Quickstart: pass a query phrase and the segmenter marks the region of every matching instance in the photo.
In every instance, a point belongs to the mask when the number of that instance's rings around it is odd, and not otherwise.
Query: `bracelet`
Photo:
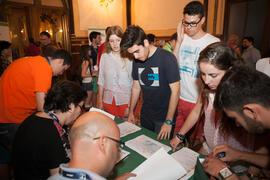
[[[102,100],[101,102],[97,102],[97,104],[103,104]]]
[[[186,138],[186,136],[179,133],[176,133],[177,138],[181,140],[183,143]]]
[[[227,165],[223,164],[223,165],[219,167],[215,173],[216,177],[219,177],[219,174],[220,170],[226,167],[229,167]]]

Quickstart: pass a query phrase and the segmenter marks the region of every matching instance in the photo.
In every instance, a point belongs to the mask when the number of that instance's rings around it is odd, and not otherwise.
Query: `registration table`
[[[113,174],[109,179],[113,179],[113,178],[123,174],[129,172],[133,171],[134,169],[146,160],[147,159],[135,151],[126,146],[123,149],[131,153],[126,157],[126,158],[122,160],[116,165],[114,169]],[[157,134],[145,128],[141,127],[141,130],[140,130],[136,132],[125,136],[120,139],[124,142],[126,142],[137,137],[141,135],[145,135],[155,140],[168,146],[170,146],[169,141],[170,140],[158,140],[157,138]],[[125,122],[119,118],[115,118],[115,122],[118,124],[123,123],[121,122]],[[167,153],[171,154],[172,152],[172,150],[171,150]]]

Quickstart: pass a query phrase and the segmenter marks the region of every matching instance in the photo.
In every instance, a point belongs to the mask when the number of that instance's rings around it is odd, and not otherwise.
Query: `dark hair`
[[[238,56],[232,48],[231,48],[226,44],[222,42],[217,42],[209,45],[203,50],[200,53],[199,59],[198,60],[198,64],[205,62],[214,65],[217,69],[226,71],[235,66],[243,65],[243,61],[240,56]],[[202,99],[205,104],[208,105],[208,95],[210,90],[207,85],[203,84],[204,86],[202,95]]]
[[[169,41],[176,40],[177,40],[177,33],[175,33],[172,35],[171,36]]]
[[[199,15],[201,19],[204,15],[204,7],[202,3],[198,1],[193,1],[189,3],[185,6],[183,14],[194,15]]]
[[[151,34],[147,34],[147,38],[150,44],[153,43],[154,43],[156,35],[155,37],[155,35],[150,33]]]
[[[253,70],[247,67],[239,67],[237,68],[233,68],[226,73],[222,79],[217,89],[216,93],[216,97],[214,103],[214,108],[221,110],[226,109],[234,111],[242,114],[243,106],[247,104],[254,103],[259,104],[265,107],[270,107],[270,77],[263,73],[255,70]]]
[[[132,25],[133,26],[129,26],[124,33],[123,38],[122,38],[120,46],[121,46],[121,50],[126,50],[134,45],[143,45],[144,47],[144,40],[147,39],[146,35],[144,31],[141,27]]]
[[[74,82],[65,80],[56,83],[48,92],[45,98],[45,100],[43,108],[49,111],[62,112],[67,112],[70,108],[70,104],[73,103],[76,107],[80,102],[85,100],[87,96],[87,92],[79,85]]]
[[[80,54],[81,60],[89,60],[91,58],[91,54],[89,56],[89,50],[91,52],[91,47],[88,45],[82,45],[80,49]]]
[[[63,65],[67,65],[66,64],[71,66],[72,64],[72,58],[70,54],[70,53],[65,50],[61,49],[57,49],[52,55],[51,58],[53,59],[51,60],[56,59],[64,59]]]
[[[253,45],[254,43],[254,38],[250,36],[247,36],[242,39],[244,40],[245,39],[252,43]]]
[[[89,35],[89,38],[92,43],[93,39],[97,38],[98,35],[101,35],[101,33],[96,31],[92,31]]]
[[[243,61],[240,56],[237,55],[235,51],[226,44],[222,42],[217,42],[209,45],[202,51],[200,53],[198,64],[203,63],[208,63],[214,65],[217,69],[227,71],[231,68],[233,67],[237,67],[241,65],[243,65]],[[203,83],[202,100],[204,106],[208,105],[209,94],[211,91],[207,85],[206,86],[204,82],[202,79]],[[221,111],[217,112],[216,110],[215,115],[215,120],[217,121],[222,119],[223,120],[227,117],[223,116],[223,112]],[[222,132],[225,138],[229,134],[228,131],[224,130],[220,127]],[[236,138],[240,138],[238,132],[240,132],[241,131],[231,132]]]
[[[7,41],[0,41],[0,55],[2,55],[2,51],[5,49],[8,49],[11,45],[11,43]]]
[[[106,37],[105,52],[108,53],[110,53],[112,50],[111,45],[110,47],[109,39],[111,35],[116,35],[118,37],[122,38],[123,34],[123,31],[121,27],[119,26],[112,26],[107,30]]]
[[[40,34],[40,36],[43,35],[48,36],[46,37],[51,38],[51,36],[48,32],[44,31],[43,30]]]
[[[265,74],[245,66],[240,67],[235,67],[231,69],[225,74],[220,83],[216,91],[216,94],[214,102],[214,108],[218,110],[223,112],[223,118],[221,122],[221,127],[220,125],[221,130],[224,134],[228,134],[238,132],[238,134],[241,134],[241,130],[239,133],[239,129],[235,124],[235,120],[227,117],[223,109],[234,111],[236,112],[245,119],[245,115],[243,113],[243,109],[244,105],[252,103],[259,104],[265,107],[270,108],[270,78]]]

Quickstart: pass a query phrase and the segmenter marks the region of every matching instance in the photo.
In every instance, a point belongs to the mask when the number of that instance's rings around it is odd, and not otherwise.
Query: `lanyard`
[[[50,65],[50,61],[49,61],[48,57],[45,57],[49,65]]]
[[[49,115],[52,119],[56,121],[59,126],[61,126],[60,122],[56,115],[52,113],[45,109],[44,108],[44,112]]]
[[[64,177],[72,179],[87,180],[91,180],[91,177],[87,174],[83,172],[72,172],[66,171],[60,168],[59,170],[59,174],[60,174]]]

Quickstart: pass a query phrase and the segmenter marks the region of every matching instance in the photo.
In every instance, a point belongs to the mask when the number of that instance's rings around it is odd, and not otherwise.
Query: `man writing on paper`
[[[235,121],[226,122],[224,121],[221,122],[224,127],[228,127],[228,122],[230,125],[230,129],[234,128],[236,125],[240,125],[248,131],[254,133],[262,133],[266,129],[270,129],[270,77],[260,72],[250,69],[246,67],[232,69],[227,72],[221,81],[217,89],[216,94],[214,105],[216,109],[224,111],[230,118],[234,118]],[[233,153],[227,152],[225,158],[218,159],[213,157],[211,158],[207,158],[203,164],[206,171],[210,174],[216,177],[220,176],[229,180],[239,179],[235,174],[231,172],[229,168],[222,160],[226,161],[231,156],[237,156],[237,151]],[[237,157],[241,160],[249,159],[254,164],[256,164],[262,167],[268,167],[269,163],[269,158],[262,158],[262,155],[258,154],[256,158],[249,158],[251,157],[249,153],[245,153],[245,155]],[[214,156],[219,152],[218,148],[214,152]]]
[[[142,90],[143,98],[143,103],[141,111],[141,125],[146,128],[157,133],[158,133],[158,138],[163,139],[168,139],[172,133],[175,120],[175,112],[178,100],[180,87],[180,77],[175,56],[171,53],[163,49],[150,45],[145,33],[139,26],[129,26],[123,36],[121,43],[121,49],[126,50],[135,57],[133,64],[132,72],[133,82],[131,100],[128,119],[129,122],[135,123],[135,119],[133,114],[135,106],[139,98],[140,91]]]
[[[60,180],[81,179],[83,178],[89,180],[105,180],[105,178],[109,176],[119,158],[119,145],[124,144],[120,140],[120,133],[119,129],[114,121],[110,118],[103,114],[99,112],[87,112],[78,118],[74,124],[71,130],[70,137],[72,156],[71,160],[69,164],[61,164],[59,172],[53,176],[50,177],[49,180]],[[132,173],[127,173],[115,179],[120,180],[124,180],[130,177],[137,176]]]

